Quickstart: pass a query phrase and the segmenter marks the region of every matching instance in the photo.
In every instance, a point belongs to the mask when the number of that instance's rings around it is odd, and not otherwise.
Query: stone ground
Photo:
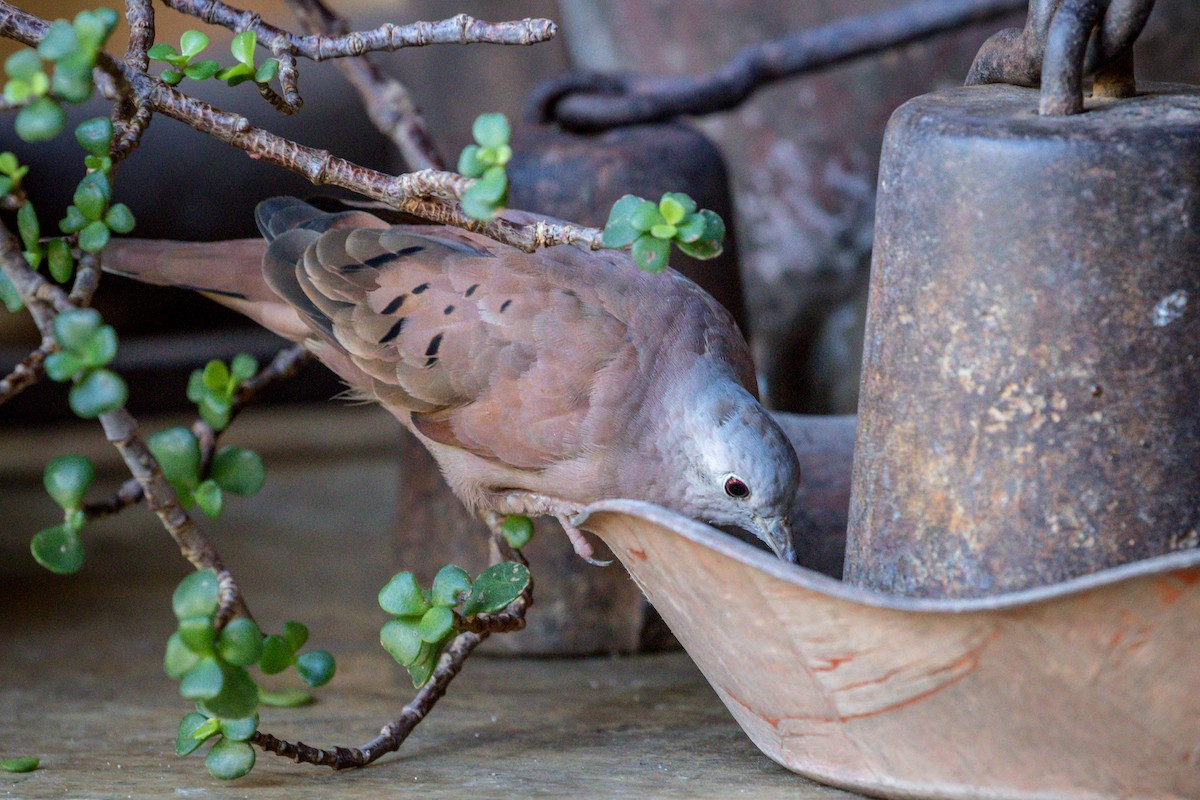
[[[364,770],[338,774],[263,754],[252,776],[232,784],[210,779],[199,758],[179,759],[172,752],[174,729],[186,706],[159,668],[163,644],[172,629],[169,595],[186,570],[168,538],[143,510],[98,524],[88,533],[89,561],[76,577],[53,577],[31,564],[28,535],[55,522],[55,511],[40,489],[40,466],[52,455],[79,449],[97,456],[101,484],[114,485],[120,474],[92,427],[87,440],[78,440],[76,429],[50,433],[4,433],[0,464],[0,756],[37,755],[42,768],[25,776],[0,773],[1,798],[373,798],[411,786],[423,797],[744,797],[832,799],[855,796],[809,782],[768,761],[744,735],[684,653],[618,658],[542,659],[476,658],[401,751]],[[321,745],[364,743],[412,696],[407,677],[376,645],[382,614],[374,605],[375,591],[397,568],[389,539],[397,472],[389,457],[395,425],[376,409],[323,409],[318,412],[249,412],[229,440],[267,453],[269,482],[258,498],[233,501],[220,524],[205,523],[241,579],[256,616],[269,628],[293,617],[311,626],[311,646],[329,649],[338,657],[339,674],[313,707],[265,711],[264,730]]]

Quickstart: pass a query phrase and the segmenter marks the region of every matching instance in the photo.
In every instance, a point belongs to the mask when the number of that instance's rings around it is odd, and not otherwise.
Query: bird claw
[[[594,548],[582,532],[568,521],[565,516],[559,516],[558,519],[571,542],[577,555],[591,565],[603,567],[611,565],[611,560],[604,561],[594,558]]]

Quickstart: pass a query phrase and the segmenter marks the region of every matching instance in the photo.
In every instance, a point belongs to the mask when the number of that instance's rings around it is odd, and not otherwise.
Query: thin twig
[[[0,379],[0,405],[11,399],[38,382],[43,372],[43,366],[45,358],[58,347],[53,341],[48,342],[44,341],[41,345],[14,366],[9,374]]]
[[[358,93],[363,105],[374,125],[396,145],[407,166],[412,170],[427,169],[445,170],[446,164],[439,152],[420,111],[407,89],[397,80],[385,74],[368,56],[358,58],[339,59],[335,61],[337,67]],[[347,23],[319,0],[288,0],[288,5],[303,27],[310,33],[337,36],[346,34],[349,29]]]
[[[330,767],[335,770],[366,766],[386,754],[398,750],[406,739],[445,694],[454,678],[460,673],[467,659],[477,647],[493,633],[507,632],[524,629],[526,613],[533,602],[532,578],[525,591],[502,611],[492,614],[479,614],[469,621],[455,615],[462,631],[451,642],[441,656],[429,680],[402,710],[399,717],[385,725],[374,739],[358,747],[316,748],[298,741],[293,743],[262,732],[256,732],[249,741],[265,751],[297,762]],[[510,548],[501,535],[494,534],[492,564],[514,559],[527,564],[523,554]]]

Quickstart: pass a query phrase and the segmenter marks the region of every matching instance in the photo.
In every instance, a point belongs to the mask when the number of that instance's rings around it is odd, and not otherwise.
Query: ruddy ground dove
[[[580,556],[591,557],[591,545],[570,522],[579,509],[603,498],[647,500],[699,520],[746,529],[761,538],[779,557],[793,561],[790,513],[800,474],[796,456],[784,433],[755,398],[755,377],[747,345],[729,314],[698,286],[673,270],[651,275],[637,268],[626,252],[558,246],[530,254],[475,234],[440,226],[391,225],[366,211],[327,212],[286,196],[261,202],[255,216],[267,244],[257,240],[206,244],[125,241],[110,249],[105,268],[147,282],[191,288],[239,311],[285,338],[303,342],[359,395],[379,402],[416,435],[434,456],[451,488],[466,505],[482,514],[553,515],[561,522]]]

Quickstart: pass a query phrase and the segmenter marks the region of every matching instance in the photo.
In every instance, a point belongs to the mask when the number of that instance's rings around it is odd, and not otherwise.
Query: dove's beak
[[[781,560],[790,563],[796,563],[795,552],[790,523],[788,517],[771,517],[769,518],[756,518],[755,522],[758,528],[755,532]]]

